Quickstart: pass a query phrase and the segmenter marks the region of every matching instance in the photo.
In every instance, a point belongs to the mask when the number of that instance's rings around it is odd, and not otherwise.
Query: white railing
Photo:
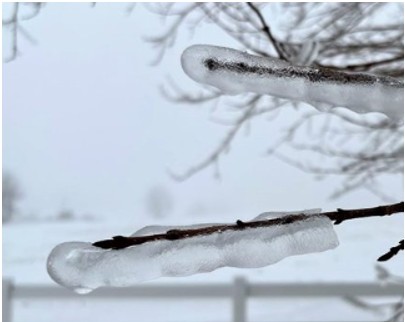
[[[393,284],[382,285],[374,283],[303,283],[299,284],[287,283],[250,283],[242,277],[236,277],[233,284],[153,285],[143,285],[127,288],[107,288],[99,289],[85,296],[90,299],[123,298],[231,298],[233,305],[233,322],[247,322],[247,299],[252,298],[292,298],[297,297],[302,298],[331,297],[335,298],[347,296],[376,297],[402,297],[404,289],[403,285]],[[80,296],[73,292],[59,286],[38,286],[16,285],[9,279],[3,279],[2,293],[2,322],[12,322],[12,308],[14,299],[73,299]]]

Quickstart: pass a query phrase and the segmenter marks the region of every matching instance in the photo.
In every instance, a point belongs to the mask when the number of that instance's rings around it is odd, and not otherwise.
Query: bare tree
[[[156,64],[173,44],[183,25],[191,29],[202,24],[213,23],[230,37],[238,41],[241,48],[260,56],[275,57],[297,64],[342,71],[367,72],[401,78],[403,74],[403,16],[402,4],[382,3],[307,3],[257,4],[249,3],[215,3],[161,4],[149,7],[152,11],[164,16],[170,24],[161,34],[147,39],[158,51]],[[383,119],[362,117],[338,109],[326,114],[304,109],[277,140],[272,140],[266,150],[268,154],[303,170],[316,174],[319,179],[331,173],[344,176],[341,186],[331,196],[338,197],[355,189],[362,187],[388,201],[392,201],[392,197],[378,189],[378,180],[381,174],[403,174],[403,125]],[[228,105],[239,115],[232,120],[224,122],[229,128],[224,138],[208,156],[182,173],[172,175],[178,180],[185,180],[211,165],[215,165],[228,150],[236,135],[241,129],[256,117],[266,118],[272,121],[279,114],[281,106],[292,102],[254,94],[228,99]],[[215,104],[221,103],[222,93],[209,88],[197,93],[183,92],[176,83],[171,82],[161,90],[170,101],[189,104],[199,104],[211,101]],[[309,162],[305,157],[307,152],[324,157],[322,164]],[[276,13],[283,18],[273,24]]]
[[[17,205],[22,195],[21,189],[19,184],[16,178],[9,172],[3,170],[2,185],[2,222],[5,223],[11,221],[14,216],[16,215]]]

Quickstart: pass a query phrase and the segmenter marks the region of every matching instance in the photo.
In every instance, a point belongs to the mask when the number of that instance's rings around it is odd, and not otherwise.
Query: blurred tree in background
[[[16,215],[18,203],[22,197],[22,193],[19,182],[17,181],[16,177],[9,172],[3,170],[2,177],[2,222],[6,223],[14,219]]]
[[[403,4],[397,3],[249,3],[170,3],[151,5],[149,9],[163,16],[168,25],[161,34],[148,38],[158,52],[155,63],[159,62],[166,52],[174,43],[181,28],[188,28],[192,31],[204,24],[214,25],[239,43],[239,48],[259,56],[280,58],[294,64],[351,72],[366,72],[403,79],[403,61],[404,56],[403,39]],[[223,94],[212,87],[195,93],[184,92],[178,84],[171,82],[163,90],[163,94],[171,101],[189,104],[201,104],[210,101],[219,106],[226,105],[233,119],[223,121],[228,128],[224,138],[208,156],[182,173],[174,175],[176,179],[183,180],[216,163],[228,150],[238,132],[256,118],[264,118],[273,123],[287,103],[297,109],[296,115],[279,138],[272,137],[265,153],[296,167],[314,174],[319,178],[329,175],[343,176],[342,184],[331,197],[338,197],[358,188],[364,188],[386,201],[394,201],[389,192],[383,192],[378,187],[378,177],[385,175],[396,175],[400,180],[403,172],[403,124],[389,122],[386,118],[353,113],[345,109],[333,109],[327,113],[300,107],[304,104],[256,94],[240,95],[223,102]],[[313,155],[319,155],[319,161],[314,162]]]

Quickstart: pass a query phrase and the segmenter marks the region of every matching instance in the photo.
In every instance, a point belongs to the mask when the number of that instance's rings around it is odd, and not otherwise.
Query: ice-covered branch
[[[289,224],[294,222],[301,221],[308,217],[304,214],[295,214],[287,216],[273,219],[247,222],[242,222],[238,220],[235,225],[224,225],[200,228],[188,230],[170,230],[164,233],[150,236],[141,236],[129,237],[117,236],[112,239],[105,240],[94,243],[93,245],[101,248],[110,249],[119,249],[152,241],[161,240],[172,240],[189,238],[198,236],[209,235],[215,233],[226,231],[239,231],[248,228],[258,228]],[[404,202],[399,203],[370,208],[356,209],[337,209],[337,211],[320,213],[319,215],[328,218],[336,224],[339,224],[347,220],[379,216],[387,216],[404,211]]]
[[[205,45],[195,45],[186,49],[182,56],[182,67],[186,74],[194,80],[200,83],[213,86],[228,94],[236,94],[250,92],[306,102],[320,110],[324,110],[336,107],[345,107],[357,113],[381,112],[395,122],[403,121],[404,97],[403,82],[392,77],[367,74],[343,72],[329,69],[305,67],[292,65],[284,61],[273,58],[256,56],[228,48]]]
[[[403,54],[403,17],[399,14],[396,19],[389,23],[381,24],[380,16],[386,16],[386,13],[393,9],[394,5],[386,3],[286,3],[280,4],[220,3],[197,3],[200,8],[183,20],[185,25],[190,24],[192,29],[197,24],[212,22],[237,41],[247,50],[263,56],[272,56],[268,49],[269,43],[275,46],[280,58],[291,60],[297,55],[301,55],[303,50],[310,43],[316,43],[320,45],[319,52],[314,63],[317,67],[328,66],[333,69],[350,70],[344,66],[355,66],[358,71],[372,71],[379,74],[401,76],[403,72],[403,62],[394,58]],[[158,12],[167,17],[172,16],[172,12],[182,16],[182,4],[171,4],[169,10]],[[268,23],[271,12],[265,8],[271,8],[272,13],[282,14],[282,19],[278,19],[271,27]],[[381,59],[388,62],[382,66],[378,66]],[[177,29],[171,33],[176,38]],[[278,30],[276,35],[273,29]]]
[[[272,44],[271,38],[275,39],[283,50],[291,64],[322,69],[324,67],[334,71],[371,73],[375,75],[397,77],[402,83],[403,75],[403,14],[393,14],[403,4],[375,3],[288,3],[275,4],[253,3],[258,12],[246,3],[199,3],[198,8],[182,22],[183,27],[208,24],[217,26],[238,42],[240,49],[264,57],[278,56],[269,48]],[[377,115],[365,115],[354,113],[347,109],[333,109],[326,113],[315,113],[311,110],[310,117],[300,111],[285,129],[286,135],[281,134],[281,139],[272,136],[271,151],[283,155],[285,149],[297,150],[296,146],[302,146],[301,142],[305,141],[319,147],[319,154],[332,157],[319,162],[309,160],[305,151],[295,161],[300,169],[316,174],[318,178],[329,172],[340,174],[344,185],[332,196],[338,196],[359,188],[365,188],[381,196],[377,179],[386,173],[402,173],[403,157],[377,159],[381,155],[389,155],[403,145],[403,129],[401,117],[395,125],[391,119],[385,119]],[[176,90],[173,85],[173,94],[169,95],[170,100],[192,104],[197,104],[212,100],[213,104],[229,105],[242,100],[240,95],[220,101],[225,94],[212,87],[214,95],[209,91],[205,94],[182,91],[180,85]],[[210,165],[218,165],[222,153],[226,151],[221,141],[208,156],[182,172],[185,179]],[[356,97],[364,97],[371,93],[370,100],[377,104],[372,95],[381,97],[377,86],[368,88],[360,86]],[[172,12],[181,13],[182,4],[172,4],[168,13],[160,12],[169,19],[175,20],[170,16]],[[271,108],[281,99],[264,94],[260,100],[269,100],[267,105]],[[283,114],[277,113],[281,110],[274,108],[260,120]],[[239,125],[236,121],[225,133],[224,138],[231,135]],[[308,103],[323,109],[329,105],[313,101]],[[346,98],[351,93],[346,91],[331,97]],[[239,111],[244,112],[252,107],[246,104]],[[301,107],[298,102],[290,100],[294,107]],[[391,200],[384,198],[385,202],[391,202],[396,197],[391,195]],[[344,157],[344,152],[350,152],[350,159]],[[380,17],[392,16],[389,22]],[[303,135],[303,131],[311,132],[311,136]],[[271,34],[266,34],[266,24]],[[179,34],[180,27],[173,35]],[[339,86],[329,86],[337,90]],[[301,85],[293,88],[303,89]],[[216,111],[226,111],[222,108]]]
[[[204,224],[188,226],[160,226],[144,227],[129,237],[118,236],[92,244],[84,242],[69,242],[58,245],[52,251],[48,259],[48,273],[59,284],[83,293],[101,286],[128,286],[140,281],[148,280],[164,276],[184,276],[211,271],[225,266],[244,268],[262,267],[273,264],[289,256],[325,251],[338,246],[338,240],[332,223],[338,224],[346,220],[378,216],[385,216],[404,211],[404,203],[400,203],[372,208],[345,210],[339,209],[334,212],[322,212],[318,209],[290,212],[266,212],[249,221],[237,220],[235,224]]]
[[[170,227],[159,226],[145,227],[136,232],[132,237],[115,237],[112,241],[104,241],[93,244],[81,242],[71,242],[60,244],[54,248],[48,258],[48,273],[59,284],[83,293],[101,286],[128,286],[138,282],[165,276],[170,277],[177,277],[212,271],[222,267],[256,268],[273,264],[289,256],[321,252],[337,247],[339,242],[330,219],[319,214],[320,209],[285,213],[265,213],[248,222],[237,221],[235,225],[217,224],[203,224],[190,226]]]

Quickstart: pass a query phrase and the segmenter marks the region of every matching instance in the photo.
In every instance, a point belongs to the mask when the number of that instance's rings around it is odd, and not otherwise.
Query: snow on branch
[[[338,240],[332,224],[337,224],[350,219],[389,215],[404,211],[404,203],[400,203],[371,208],[347,210],[339,209],[334,212],[326,212],[322,213],[320,209],[282,213],[271,212],[262,214],[247,223],[237,219],[236,224],[205,224],[189,226],[169,227],[157,226],[143,228],[129,237],[118,236],[91,244],[84,242],[69,242],[60,244],[54,248],[48,258],[48,273],[57,283],[81,293],[85,293],[102,286],[128,286],[138,282],[165,276],[169,277],[184,276],[211,271],[223,267],[255,268],[271,265],[289,256],[326,251],[338,247]]]
[[[227,94],[231,95],[249,92],[309,103],[319,110],[328,110],[334,107],[345,107],[357,113],[379,112],[384,114],[394,122],[403,122],[404,96],[403,81],[387,76],[380,76],[369,74],[344,72],[330,69],[296,66],[285,61],[274,58],[256,56],[229,48],[206,45],[195,45],[186,49],[182,56],[182,68],[188,76],[197,82],[215,87]]]

